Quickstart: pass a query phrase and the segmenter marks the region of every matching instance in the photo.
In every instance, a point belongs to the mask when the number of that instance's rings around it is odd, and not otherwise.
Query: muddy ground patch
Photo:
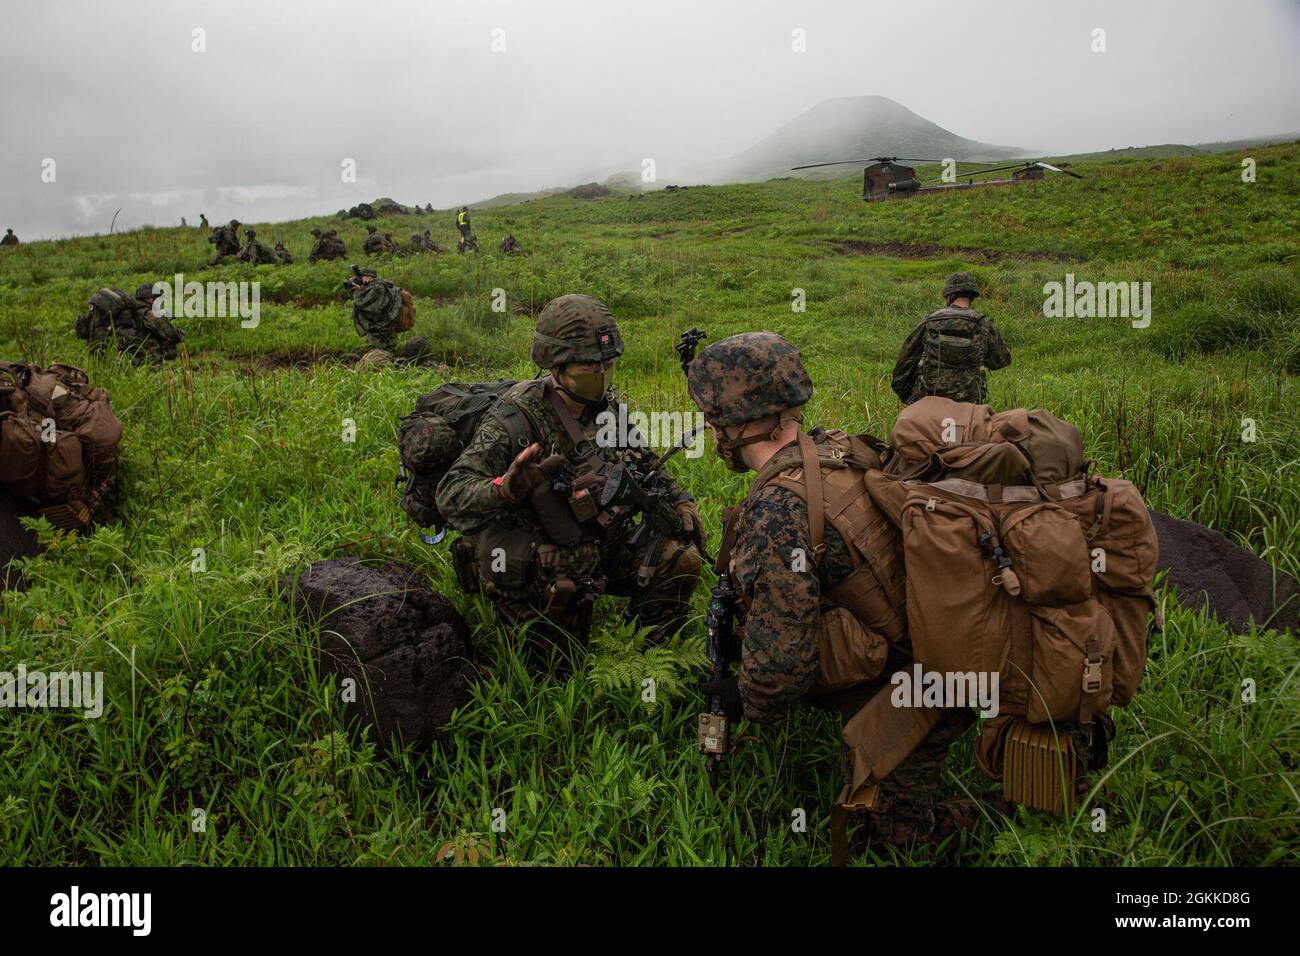
[[[926,259],[959,256],[970,261],[983,264],[991,264],[1006,261],[1080,262],[1082,257],[1060,252],[1018,252],[959,246],[947,246],[935,243],[899,240],[832,240],[829,245],[837,254],[861,256],[883,256],[908,259]]]

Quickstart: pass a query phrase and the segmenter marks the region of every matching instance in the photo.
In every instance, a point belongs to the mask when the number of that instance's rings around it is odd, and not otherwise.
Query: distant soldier
[[[472,233],[470,216],[467,206],[463,206],[457,215],[456,220],[457,227],[463,240],[468,241]]]
[[[931,313],[916,326],[903,344],[893,375],[892,388],[904,404],[910,404],[928,395],[939,395],[959,402],[988,403],[986,369],[997,370],[1011,365],[1011,354],[997,328],[983,313],[970,308],[971,301],[980,294],[975,278],[966,272],[957,272],[948,277],[943,292],[947,306]]]
[[[357,333],[365,339],[370,349],[363,357],[363,366],[389,364],[394,357],[409,361],[416,361],[431,349],[430,343],[423,336],[413,335],[398,348],[397,343],[403,308],[403,292],[394,282],[380,278],[373,269],[359,269],[353,265],[353,274],[345,282],[345,286],[353,295],[352,319]]]
[[[367,226],[367,235],[363,244],[363,251],[368,255],[388,254],[396,251],[396,247],[385,234],[380,234],[375,226]]]
[[[184,339],[184,333],[172,324],[170,317],[154,310],[154,303],[158,296],[154,289],[155,283],[146,283],[137,288],[134,299],[118,288],[101,288],[91,297],[87,312],[76,321],[76,335],[87,342],[92,353],[101,356],[111,345],[137,365],[146,361],[176,358],[178,343]]]
[[[411,239],[412,248],[416,251],[424,251],[431,252],[435,254],[441,254],[444,250],[434,242],[431,238],[430,230],[426,229],[422,234],[412,234]]]
[[[200,216],[200,228],[207,229],[211,228],[205,214],[201,213]]]
[[[241,251],[238,235],[239,221],[233,218],[227,225],[215,228],[209,238],[208,242],[216,247],[216,254],[210,265],[218,265],[224,257],[229,255],[236,256],[240,255]]]
[[[20,245],[19,240],[14,233],[12,228],[7,228],[4,236],[0,240],[0,246],[16,246]]]
[[[183,228],[188,226],[188,224],[185,218],[186,217],[181,217],[181,221],[180,224]]]
[[[257,241],[255,231],[249,228],[245,233],[247,241],[245,246],[239,257],[243,261],[253,264],[278,264],[279,260],[274,252],[263,244]]]
[[[434,209],[431,202],[426,207],[425,211],[428,213],[433,213]]]
[[[309,255],[309,261],[313,263],[319,260],[329,260],[345,258],[347,254],[345,245],[342,239],[337,236],[336,230],[331,229],[323,233],[319,228],[313,228],[312,231],[315,241]]]
[[[519,247],[516,239],[512,234],[508,234],[503,240],[501,244],[501,249],[504,254],[513,255],[520,253],[522,251]]]
[[[294,258],[284,245],[282,241],[277,240],[274,250],[276,257],[281,264],[294,264]]]

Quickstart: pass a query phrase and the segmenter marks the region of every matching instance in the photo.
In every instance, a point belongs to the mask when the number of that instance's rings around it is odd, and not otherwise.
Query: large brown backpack
[[[57,364],[44,368],[30,364],[0,363],[0,484],[17,497],[36,499],[47,518],[60,527],[81,527],[88,523],[117,477],[122,426],[110,406],[107,391],[90,387],[86,374],[79,367]]]
[[[982,769],[996,779],[1002,776],[1003,744],[1016,716],[1028,723],[1080,728],[1100,754],[1073,753],[1081,764],[1104,762],[1104,744],[1093,730],[1109,708],[1129,703],[1146,668],[1149,614],[1157,609],[1151,586],[1156,571],[1157,539],[1142,497],[1129,481],[1091,477],[1076,429],[1047,412],[1018,409],[994,414],[988,406],[959,403],[933,395],[903,409],[891,435],[896,453],[885,469],[867,476],[869,494],[901,531],[907,579],[907,619],[914,656],[927,670],[949,673],[999,673],[999,718],[987,722],[975,754]]]

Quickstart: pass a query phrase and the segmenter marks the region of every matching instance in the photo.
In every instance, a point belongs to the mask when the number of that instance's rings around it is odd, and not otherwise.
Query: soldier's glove
[[[684,532],[696,545],[701,555],[707,554],[707,532],[695,502],[689,499],[684,499],[674,504],[674,509],[682,519]]]
[[[698,687],[702,692],[710,697],[717,696],[721,697],[723,712],[730,721],[739,721],[743,715],[743,711],[738,678],[734,676],[711,681],[700,681]]]
[[[508,504],[519,505],[527,501],[532,492],[546,480],[536,460],[540,455],[541,445],[535,442],[527,447],[516,456],[504,475],[493,481],[499,487],[502,497]]]

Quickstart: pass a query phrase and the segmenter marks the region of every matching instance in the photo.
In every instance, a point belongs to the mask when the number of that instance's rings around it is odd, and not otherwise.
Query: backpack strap
[[[825,518],[823,486],[821,478],[821,466],[817,447],[810,436],[801,431],[798,436],[798,445],[804,471],[805,498],[809,517],[810,537],[815,561],[819,561],[825,550],[824,532]]]

